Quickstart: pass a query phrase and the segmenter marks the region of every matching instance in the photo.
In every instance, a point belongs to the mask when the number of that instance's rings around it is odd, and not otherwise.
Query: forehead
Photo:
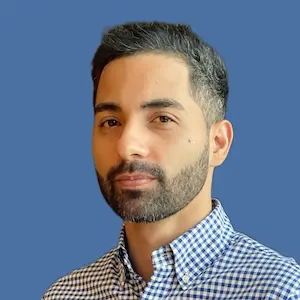
[[[184,61],[171,55],[163,54],[140,54],[119,58],[106,65],[102,72],[99,82],[96,99],[96,103],[107,100],[134,104],[151,99],[164,98],[171,98],[175,99],[179,102],[183,102],[184,105],[191,105],[193,101],[190,95],[189,74],[188,67]]]

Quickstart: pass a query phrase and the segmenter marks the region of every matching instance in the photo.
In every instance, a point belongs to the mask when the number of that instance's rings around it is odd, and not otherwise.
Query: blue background
[[[91,150],[91,140],[93,120],[92,99],[92,83],[90,77],[90,63],[105,27],[126,21],[142,20],[180,21],[190,23],[198,34],[217,49],[227,64],[230,83],[229,111],[227,117],[232,121],[235,131],[235,139],[227,161],[216,172],[212,195],[220,199],[235,228],[279,252],[300,262],[299,221],[300,202],[298,193],[300,160],[299,151],[299,109],[300,29],[299,6],[297,1],[255,1],[168,1],[40,1],[20,1],[8,0],[0,2],[0,178],[1,278],[0,299],[40,299],[45,290],[56,280],[74,269],[92,262],[116,245],[118,238],[121,221],[104,202],[97,184]]]

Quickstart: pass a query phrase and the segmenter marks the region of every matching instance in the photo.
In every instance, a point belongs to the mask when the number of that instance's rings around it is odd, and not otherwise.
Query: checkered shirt
[[[300,299],[300,267],[293,258],[285,257],[270,249],[247,236],[234,230],[219,200],[213,198],[213,210],[204,220],[169,244],[161,247],[152,253],[154,271],[150,280],[147,284],[139,275],[135,273],[129,259],[126,247],[124,225],[122,228],[118,246],[91,264],[76,270],[61,278],[52,285],[43,296],[43,300],[69,300],[124,299],[128,300],[139,299],[236,299],[240,300],[245,299]]]

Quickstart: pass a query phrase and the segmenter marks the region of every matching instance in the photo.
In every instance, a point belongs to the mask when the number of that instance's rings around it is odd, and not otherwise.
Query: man
[[[76,270],[54,283],[44,295],[43,300],[111,299],[300,299],[300,268],[292,258],[285,257],[234,230],[219,200],[212,198],[211,193],[214,168],[222,164],[226,158],[233,140],[233,127],[225,117],[228,92],[227,72],[223,62],[215,50],[199,38],[188,25],[157,22],[120,24],[106,32],[93,60],[94,103],[95,121],[93,131],[93,153],[98,181],[104,198],[109,205],[124,221],[117,247],[92,264]]]

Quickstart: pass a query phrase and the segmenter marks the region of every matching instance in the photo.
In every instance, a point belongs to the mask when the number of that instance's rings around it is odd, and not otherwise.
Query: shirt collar
[[[155,269],[162,269],[174,264],[177,278],[182,288],[185,289],[223,254],[229,246],[232,240],[234,234],[234,230],[219,200],[213,198],[213,210],[207,217],[195,226],[177,238],[168,245],[163,246],[153,252],[152,257],[153,264]],[[118,245],[116,249],[118,256],[129,271],[133,272],[126,248],[125,230],[123,225],[121,231]]]

